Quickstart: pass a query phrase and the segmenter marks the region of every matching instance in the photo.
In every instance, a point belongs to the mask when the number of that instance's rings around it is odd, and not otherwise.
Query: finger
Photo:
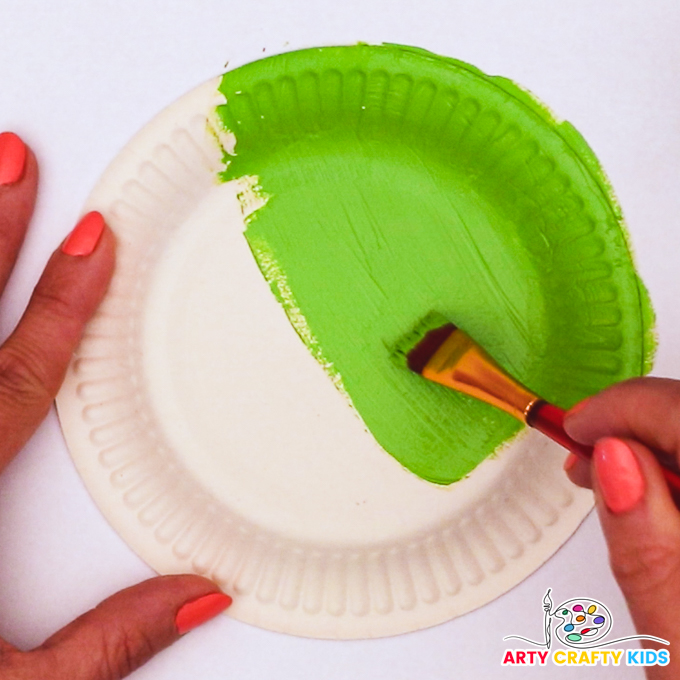
[[[35,667],[50,667],[52,671],[49,676],[53,680],[111,680],[124,677],[146,662],[157,653],[177,640],[181,634],[215,616],[231,604],[231,598],[221,593],[213,583],[201,577],[189,575],[158,577],[121,591],[86,613],[48,639],[41,647],[31,653]]]
[[[13,267],[25,235],[26,230],[34,209],[37,188],[38,174],[37,163],[33,154],[17,135],[8,132],[0,134],[0,295],[4,289]]]
[[[606,437],[596,444],[593,458],[594,486],[597,509],[608,545],[612,570],[624,594],[637,629],[641,634],[654,635],[670,641],[673,646],[680,643],[680,629],[677,616],[680,598],[680,515],[674,505],[658,465],[649,449],[634,441]]]
[[[569,453],[564,464],[564,469],[572,483],[583,488],[592,489],[591,468],[590,462],[573,453]]]
[[[71,356],[81,338],[84,327],[104,295],[113,271],[115,245],[114,238],[98,213],[89,213],[79,224],[62,246],[52,255],[36,288],[26,311],[15,331],[0,349],[0,470],[23,445],[46,415],[62,381]]]
[[[657,378],[639,378],[617,384],[579,404],[566,415],[564,425],[566,432],[580,443],[593,444],[602,437],[609,436],[629,438],[641,441],[651,448],[669,452],[677,452],[680,448],[680,381]]]

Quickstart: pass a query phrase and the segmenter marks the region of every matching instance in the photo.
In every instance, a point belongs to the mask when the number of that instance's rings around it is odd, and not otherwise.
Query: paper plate
[[[228,615],[271,630],[319,638],[360,638],[392,635],[444,622],[494,599],[534,571],[570,536],[592,506],[592,493],[573,488],[560,469],[566,452],[535,433],[521,434],[461,481],[446,487],[429,483],[402,467],[377,442],[297,334],[261,272],[244,236],[244,218],[254,207],[243,203],[253,183],[247,178],[223,183],[224,153],[238,151],[238,138],[224,130],[214,111],[224,101],[217,78],[192,91],[159,115],[122,150],[90,196],[85,209],[100,209],[118,238],[118,263],[109,293],[87,330],[56,403],[64,432],[77,468],[98,506],[127,543],[159,573],[195,572],[211,578],[235,598]],[[615,296],[612,304],[624,318],[628,310]],[[577,240],[573,251],[581,258],[588,246]],[[590,240],[601,238],[594,227]]]

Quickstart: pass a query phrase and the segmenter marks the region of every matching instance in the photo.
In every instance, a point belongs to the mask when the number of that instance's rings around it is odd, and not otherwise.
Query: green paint
[[[573,127],[557,120],[532,96],[506,79],[489,77],[469,65],[420,50],[392,45],[358,45],[297,51],[252,63],[225,74],[219,87],[228,102],[217,109],[225,127],[236,136],[235,156],[227,156],[223,180],[248,177],[268,201],[249,218],[245,235],[265,277],[306,344],[345,393],[379,443],[402,464],[425,479],[444,484],[460,479],[519,430],[520,425],[507,415],[474,400],[432,384],[394,365],[389,349],[430,310],[438,310],[473,336],[513,375],[546,398],[566,407],[614,382],[647,371],[653,350],[651,306],[632,262],[620,212],[596,157]]]

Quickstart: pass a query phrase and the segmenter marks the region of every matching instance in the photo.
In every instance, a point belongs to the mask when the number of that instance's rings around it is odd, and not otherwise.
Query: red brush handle
[[[558,407],[543,401],[538,401],[531,409],[527,416],[527,424],[538,430],[569,450],[588,460],[592,457],[593,447],[581,444],[572,439],[565,431],[563,425],[566,412]],[[672,457],[660,452],[654,452],[661,466],[663,474],[676,504],[680,508],[680,470]]]

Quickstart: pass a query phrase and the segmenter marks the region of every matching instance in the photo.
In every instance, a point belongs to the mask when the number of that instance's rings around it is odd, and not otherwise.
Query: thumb
[[[680,514],[674,505],[658,464],[648,448],[637,441],[608,437],[596,442],[593,458],[592,476],[597,508],[608,546],[613,573],[622,590],[639,634],[657,635],[671,642],[680,644],[680,629],[677,616],[680,603]]]
[[[220,592],[212,582],[199,576],[184,575],[158,577],[124,590],[107,599],[50,637],[41,647],[30,654],[42,657],[40,666],[51,668],[50,677],[54,680],[117,680],[126,676],[188,631],[220,613],[231,604],[231,598]]]

